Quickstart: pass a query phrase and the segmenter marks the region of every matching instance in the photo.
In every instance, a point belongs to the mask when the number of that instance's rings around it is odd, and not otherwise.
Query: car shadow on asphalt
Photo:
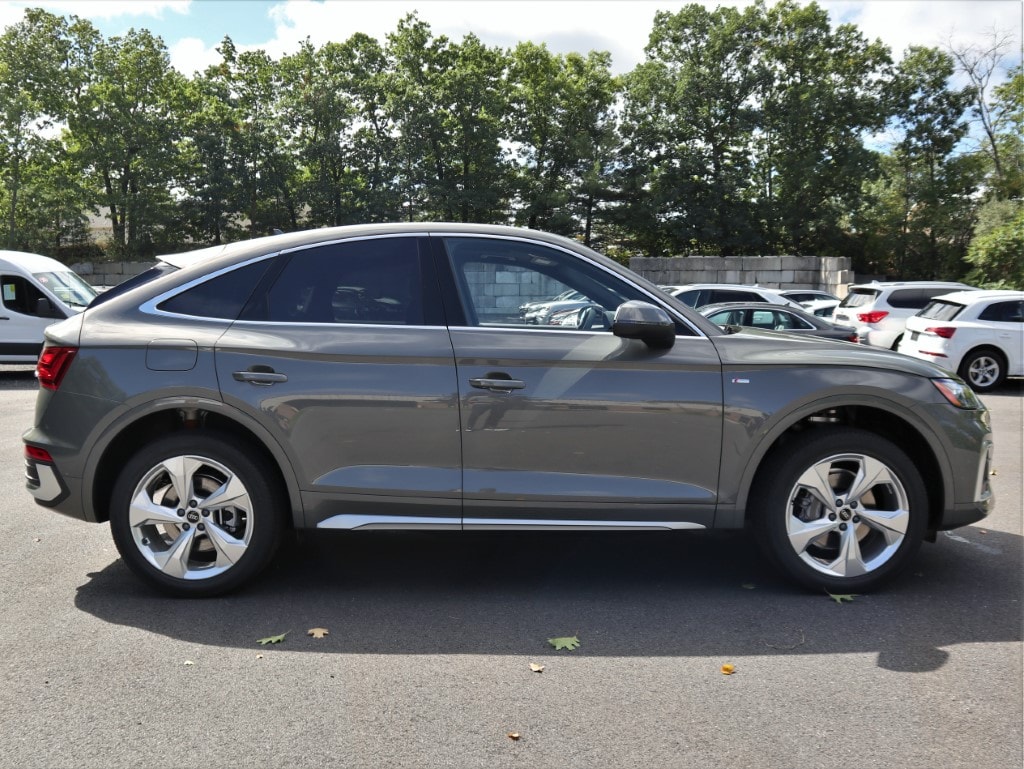
[[[947,647],[968,643],[1021,642],[1022,538],[971,526],[940,537],[937,545],[925,544],[911,569],[885,590],[840,603],[825,594],[802,591],[780,578],[745,534],[737,532],[637,533],[327,533],[285,550],[262,576],[238,593],[202,601],[162,597],[137,581],[120,560],[93,574],[77,590],[76,607],[106,622],[135,627],[190,643],[258,649],[256,640],[289,631],[283,650],[321,653],[539,655],[552,652],[548,638],[575,635],[581,640],[576,656],[707,656],[725,659],[762,655],[876,653],[879,666],[899,673],[938,670],[950,656]],[[305,634],[310,627],[328,628],[331,635],[316,641]]]
[[[12,365],[0,364],[0,389],[5,389],[26,390],[39,388],[38,382],[36,378],[34,366]]]

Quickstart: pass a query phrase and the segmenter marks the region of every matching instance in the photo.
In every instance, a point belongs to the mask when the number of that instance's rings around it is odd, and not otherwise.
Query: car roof
[[[849,290],[864,289],[917,288],[940,287],[960,288],[966,290],[978,290],[973,287],[959,282],[939,281],[873,281],[868,283],[855,284],[849,285]]]
[[[932,299],[967,305],[986,301],[1002,299],[1013,299],[1024,300],[1024,291],[1004,289],[980,289],[973,290],[953,292],[936,296]]]

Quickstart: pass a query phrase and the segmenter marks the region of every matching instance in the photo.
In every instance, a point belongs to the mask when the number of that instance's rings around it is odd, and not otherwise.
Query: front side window
[[[650,298],[634,287],[581,258],[540,244],[499,239],[445,237],[445,245],[468,324],[482,326],[541,326],[589,330],[609,330],[616,308],[623,302],[634,299],[651,302]]]
[[[43,293],[29,281],[19,275],[1,275],[0,280],[0,291],[2,291],[2,304],[9,311],[25,315],[40,317],[64,317],[56,312]]]

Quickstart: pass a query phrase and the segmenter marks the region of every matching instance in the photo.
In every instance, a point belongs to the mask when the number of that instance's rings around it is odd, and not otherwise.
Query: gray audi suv
[[[413,223],[343,227],[280,235],[165,257],[154,269],[104,294],[83,313],[49,328],[37,368],[40,386],[34,424],[24,435],[28,489],[40,505],[88,522],[108,522],[123,561],[143,580],[171,594],[203,597],[235,589],[265,568],[289,530],[654,530],[748,528],[777,567],[807,587],[848,593],[868,591],[897,575],[936,531],[978,522],[994,504],[987,474],[992,447],[988,413],[965,383],[933,365],[880,349],[753,329],[721,329],[644,279],[575,241],[534,231],[494,226]],[[588,303],[567,325],[528,324],[519,307],[576,290]]]

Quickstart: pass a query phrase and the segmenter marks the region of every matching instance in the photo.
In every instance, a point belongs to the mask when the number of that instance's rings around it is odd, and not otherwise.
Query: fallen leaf
[[[186,666],[193,666],[194,664],[194,662],[190,660],[186,660],[183,664]]]
[[[257,639],[257,643],[261,645],[274,644],[282,643],[285,639],[286,635],[291,631],[287,631],[279,635],[271,636],[265,638]]]
[[[579,647],[580,643],[578,637],[574,636],[572,637],[561,637],[548,639],[548,643],[552,645],[556,650],[560,650],[564,649],[569,650],[573,650]]]
[[[261,653],[257,653],[256,655],[256,659],[263,659],[264,657],[265,656]]]
[[[844,602],[852,602],[856,596],[860,594],[833,594],[827,591],[825,593],[837,603],[841,604]]]
[[[37,538],[39,537],[36,538],[35,537],[33,541],[36,543],[40,543],[41,542],[41,538]]]
[[[311,636],[316,639],[321,639],[328,635],[329,635],[329,630],[325,628],[312,628],[307,631],[307,635]]]
[[[514,741],[518,741],[520,739],[521,735],[517,732],[510,732],[506,734],[508,738]]]
[[[543,672],[545,666],[540,664],[530,662],[529,666],[532,671],[538,673]]]
[[[735,673],[736,669],[734,665],[729,663],[726,663],[721,666],[720,670],[723,675],[731,675]]]

